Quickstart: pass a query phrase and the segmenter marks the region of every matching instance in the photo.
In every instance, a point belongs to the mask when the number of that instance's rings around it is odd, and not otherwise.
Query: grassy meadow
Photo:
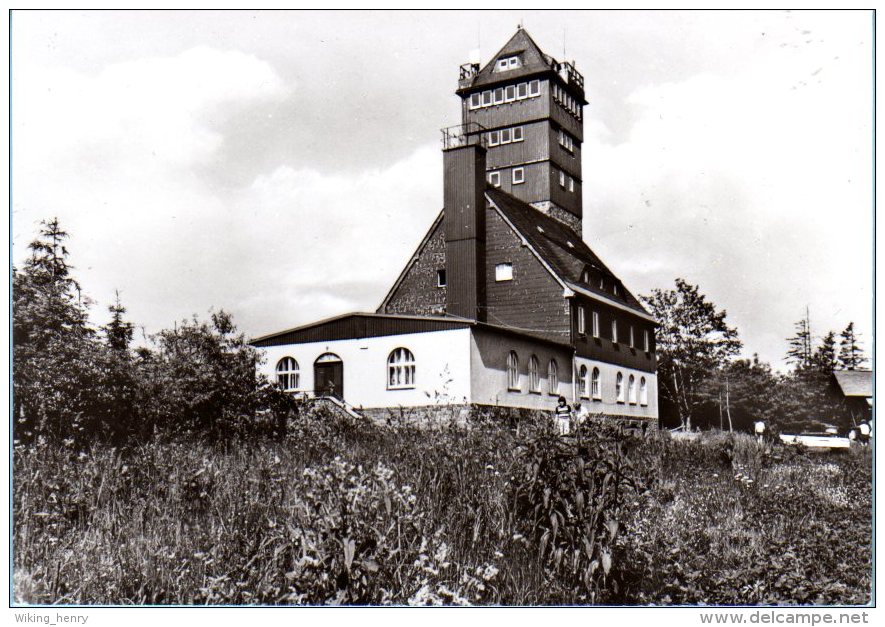
[[[318,409],[304,414],[282,438],[231,439],[214,443],[185,439],[158,439],[116,448],[98,443],[83,449],[70,440],[14,448],[14,581],[16,602],[32,604],[501,604],[506,605],[621,604],[865,604],[871,602],[872,458],[866,447],[841,454],[809,454],[741,435],[709,433],[695,441],[677,441],[657,432],[637,437],[603,421],[592,421],[577,440],[562,440],[550,434],[541,415],[506,424],[496,416],[478,416],[469,430],[449,424],[420,428],[346,420]]]

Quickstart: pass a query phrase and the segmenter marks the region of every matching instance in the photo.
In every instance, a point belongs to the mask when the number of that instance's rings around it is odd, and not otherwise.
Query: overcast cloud
[[[548,54],[575,60],[586,81],[584,165],[584,238],[636,294],[671,285],[677,276],[698,284],[739,329],[746,349],[779,366],[793,325],[809,305],[814,331],[839,330],[853,319],[872,351],[872,19],[870,13],[492,12],[472,13],[16,12],[12,18],[13,259],[20,263],[41,219],[56,215],[72,236],[69,248],[84,290],[97,301],[93,320],[102,323],[117,288],[132,319],[151,333],[211,307],[228,309],[246,334],[259,335],[353,310],[374,310],[442,206],[442,175],[438,128],[458,123],[457,69],[479,51],[484,62],[511,36],[519,20]]]

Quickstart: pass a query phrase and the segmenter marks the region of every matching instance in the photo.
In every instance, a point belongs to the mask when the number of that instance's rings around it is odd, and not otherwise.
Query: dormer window
[[[505,71],[515,69],[521,66],[520,60],[518,55],[513,55],[515,56],[511,56],[498,59],[496,67],[496,71]]]

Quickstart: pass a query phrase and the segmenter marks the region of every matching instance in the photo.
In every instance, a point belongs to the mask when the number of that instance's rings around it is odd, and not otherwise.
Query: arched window
[[[588,373],[587,367],[585,365],[581,365],[578,372],[578,385],[579,393],[582,398],[589,398],[589,394],[587,377]]]
[[[600,400],[601,398],[601,387],[600,370],[595,366],[591,375],[591,394],[593,399]]]
[[[540,391],[539,362],[536,356],[532,355],[529,362],[529,391],[539,393]]]
[[[507,361],[508,383],[508,389],[513,390],[520,390],[519,373],[519,365],[518,356],[515,351],[510,351]]]
[[[640,378],[640,403],[643,407],[648,405],[648,392],[647,383],[645,377]]]
[[[548,393],[551,395],[558,395],[559,391],[558,368],[557,362],[553,359],[551,359],[548,365]]]
[[[278,385],[285,391],[293,391],[299,389],[300,377],[299,366],[296,360],[291,357],[284,357],[276,364],[276,376]]]
[[[400,347],[393,350],[388,357],[388,389],[406,389],[415,387],[415,358],[411,351],[405,348]]]
[[[636,387],[636,381],[634,375],[630,374],[628,382],[628,396],[630,404],[636,404],[637,400]]]
[[[618,372],[616,378],[616,398],[617,402],[622,403],[624,402],[624,393],[623,376],[621,372]]]

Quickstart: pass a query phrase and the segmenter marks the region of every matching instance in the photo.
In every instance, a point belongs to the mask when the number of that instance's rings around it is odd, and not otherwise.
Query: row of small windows
[[[575,181],[572,177],[562,170],[559,170],[559,184],[562,189],[566,189],[570,192],[575,192]]]
[[[523,126],[517,126],[515,127],[493,131],[492,131],[487,134],[487,140],[490,147],[507,144],[513,142],[520,142],[524,140]]]
[[[523,167],[518,167],[511,170],[511,180],[512,184],[521,184],[525,182],[525,171]],[[492,171],[494,172],[489,172],[487,177],[489,184],[495,187],[501,187],[501,171]]]
[[[521,385],[519,367],[519,358],[516,351],[510,351],[507,361],[507,367],[508,389],[512,391],[521,391]],[[533,393],[541,393],[540,370],[540,363],[536,355],[531,355],[528,364],[528,377],[529,385],[528,392]],[[558,364],[554,358],[548,362],[547,371],[547,392],[551,395],[559,395],[559,389]]]
[[[571,153],[575,153],[575,147],[576,143],[572,136],[563,130],[560,130],[559,135],[559,144],[566,150]]]
[[[644,376],[639,379],[638,394],[636,377],[630,374],[625,391],[623,374],[618,371],[615,382],[615,396],[618,403],[628,402],[633,405],[638,404],[642,406],[648,406],[648,389],[647,382]],[[599,368],[594,367],[588,380],[588,368],[584,364],[578,370],[578,389],[581,397],[596,400],[602,400],[601,388],[602,390],[601,374]]]
[[[579,102],[564,89],[555,83],[553,86],[553,94],[554,100],[560,104],[576,118],[576,119],[581,120],[582,112],[582,108]]]
[[[410,389],[415,387],[416,364],[414,355],[409,349],[401,347],[393,350],[389,355],[387,361],[387,389]],[[286,356],[279,360],[275,369],[277,383],[282,390],[292,392],[300,390],[300,370],[298,362],[294,358]]]
[[[534,97],[540,96],[540,80],[533,80],[531,81],[484,91],[471,94],[469,108],[474,109],[503,104]]]
[[[614,279],[607,283],[604,276],[599,275],[598,288],[603,291],[607,291],[607,287],[611,288],[611,293],[615,296],[620,296],[622,291],[617,280]],[[580,281],[588,285],[593,285],[594,282],[589,269],[585,269],[582,273]]]
[[[586,319],[586,308],[580,304],[577,308],[577,332],[579,336],[587,336]],[[600,320],[598,311],[592,311],[592,318],[591,335],[595,338],[600,338]],[[613,343],[619,343],[618,322],[613,319],[611,323],[611,339]],[[650,352],[650,335],[649,330],[643,329],[643,349],[646,353]],[[636,348],[635,341],[635,333],[634,326],[630,324],[628,339],[629,348]]]

